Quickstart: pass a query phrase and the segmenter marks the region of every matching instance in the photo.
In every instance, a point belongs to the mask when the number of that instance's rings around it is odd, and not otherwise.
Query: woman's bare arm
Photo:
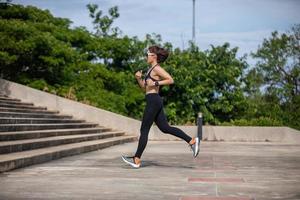
[[[136,72],[135,76],[137,80],[140,87],[144,90],[145,90],[145,82],[142,78],[142,73],[143,72],[139,71],[137,72]]]
[[[158,76],[163,80],[158,81],[159,83],[159,85],[169,85],[174,83],[174,81],[170,74],[161,67],[159,66],[153,69],[153,70],[156,74]],[[148,83],[147,81],[147,84],[154,85],[155,85],[155,81],[154,83],[150,78]]]

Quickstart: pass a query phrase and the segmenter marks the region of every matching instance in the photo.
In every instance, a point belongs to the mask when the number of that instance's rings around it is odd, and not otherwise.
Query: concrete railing
[[[285,143],[300,144],[300,131],[287,127],[260,127],[224,126],[203,126],[203,141],[232,141],[255,142],[280,142]],[[159,129],[155,125],[153,128],[154,135],[151,139],[158,140],[156,139],[163,140],[173,140],[177,138],[166,134],[161,133]],[[197,131],[197,126],[176,126],[190,135],[195,135]]]
[[[109,127],[114,129],[126,131],[129,135],[139,135],[141,121],[133,119],[117,114],[101,109],[54,95],[25,86],[2,79],[0,79],[0,93],[7,95],[11,97],[20,99],[25,102],[31,102],[38,106],[45,106],[50,110],[57,110],[63,114],[72,115],[78,119],[83,119],[89,122],[95,122],[102,126]],[[300,144],[300,131],[295,130],[287,127],[247,127],[225,126],[203,126],[203,140],[214,141],[261,141],[280,142]],[[155,125],[150,129],[149,139],[154,140],[176,140],[174,136],[162,133]],[[176,126],[191,136],[195,136],[197,132],[197,126]],[[99,94],[99,98],[101,98],[101,94]]]

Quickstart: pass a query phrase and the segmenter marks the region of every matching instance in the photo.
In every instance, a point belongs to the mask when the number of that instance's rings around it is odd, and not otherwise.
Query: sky
[[[238,56],[255,52],[262,43],[264,38],[269,38],[274,30],[281,33],[286,32],[295,24],[300,23],[300,0],[195,0],[196,4],[195,24],[196,38],[196,43],[202,50],[211,49],[210,45],[217,46],[229,42],[232,48],[239,47]],[[93,28],[86,5],[90,3],[97,4],[104,14],[108,14],[108,9],[114,6],[118,6],[120,17],[115,20],[112,26],[120,28],[124,35],[133,36],[138,36],[141,40],[145,39],[146,34],[156,33],[161,35],[163,42],[171,42],[174,47],[178,47],[184,49],[188,47],[188,41],[192,39],[192,0],[150,0],[146,1],[138,0],[64,0],[13,0],[12,3],[27,5],[32,5],[44,9],[48,9],[54,16],[68,18],[73,22],[72,27],[85,26],[90,32]],[[250,59],[250,63],[254,61]]]

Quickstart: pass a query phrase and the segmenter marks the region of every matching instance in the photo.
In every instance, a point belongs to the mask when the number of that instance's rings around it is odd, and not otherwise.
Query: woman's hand
[[[142,70],[138,71],[135,73],[136,80],[137,79],[141,79],[142,77]]]
[[[144,91],[145,89],[145,82],[142,78],[142,71],[140,70],[135,73],[135,78],[136,78],[139,85]]]
[[[146,82],[147,86],[155,86],[155,82],[153,80],[149,79],[147,79]]]

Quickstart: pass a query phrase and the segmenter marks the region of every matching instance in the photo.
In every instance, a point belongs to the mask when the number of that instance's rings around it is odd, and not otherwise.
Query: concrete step
[[[73,117],[69,115],[65,115],[49,114],[42,114],[28,113],[24,113],[8,112],[0,112],[0,116],[2,117],[19,118],[44,118],[61,119],[70,119]]]
[[[0,172],[3,172],[18,168],[40,163],[60,158],[64,157],[92,151],[109,147],[110,146],[120,144],[127,142],[132,142],[136,140],[136,136],[119,136],[121,137],[116,137],[98,140],[89,141],[69,144],[33,150],[0,155]]]
[[[99,133],[87,134],[71,135],[57,136],[44,138],[32,139],[21,140],[13,141],[0,142],[0,154],[4,154],[22,151],[31,150],[35,149],[61,145],[65,144],[82,142],[86,141],[102,139],[113,137],[123,136],[126,132],[116,131],[113,131],[109,132]]]
[[[15,102],[21,102],[21,100],[20,99],[16,99],[2,96],[0,96],[0,100],[10,101]]]
[[[34,106],[34,104],[32,103],[19,102],[15,101],[3,100],[0,99],[0,104],[3,103],[4,104],[17,105],[30,106]]]
[[[36,106],[24,105],[10,104],[4,103],[0,103],[0,107],[10,108],[23,109],[38,110],[47,110],[47,108],[45,107]]]
[[[68,124],[0,124],[0,134],[1,132],[20,131],[41,130],[52,129],[62,129],[81,128],[90,128],[95,127],[99,124],[91,123],[70,123]]]
[[[82,123],[86,121],[84,120],[66,119],[58,119],[44,118],[38,119],[40,118],[13,118],[1,117],[0,115],[0,124],[44,124],[61,123]]]
[[[0,112],[16,112],[27,113],[42,114],[40,113],[49,114],[57,114],[60,112],[58,111],[41,110],[34,110],[30,109],[14,108],[0,107]]]
[[[41,138],[54,136],[71,135],[91,133],[99,133],[107,131],[111,131],[111,129],[110,128],[102,127],[99,127],[95,128],[89,128],[69,129],[60,129],[44,130],[28,131],[8,132],[0,132],[0,141],[8,141],[17,140],[28,139]]]

